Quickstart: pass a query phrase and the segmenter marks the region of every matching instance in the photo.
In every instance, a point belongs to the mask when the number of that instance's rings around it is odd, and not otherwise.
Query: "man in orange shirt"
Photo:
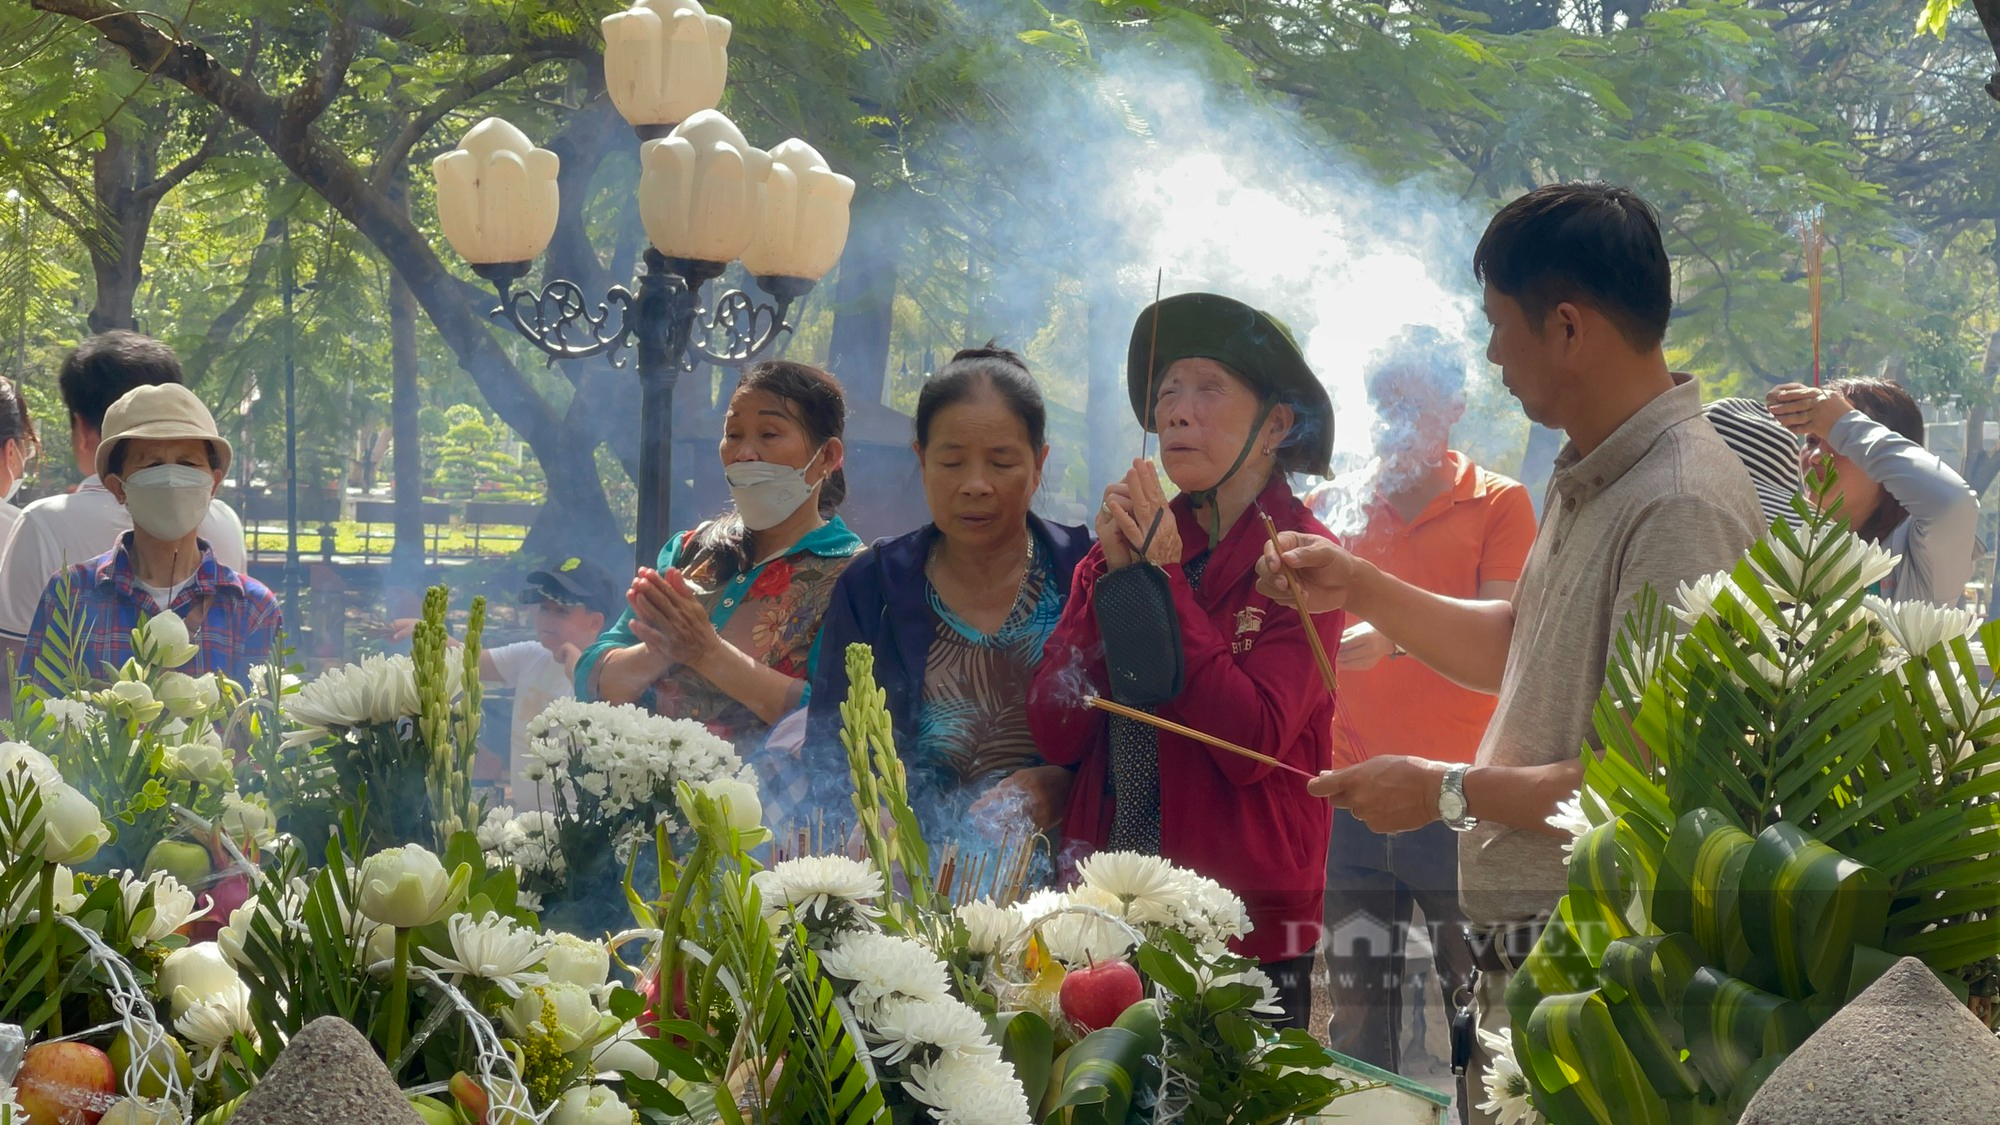
[[[1536,533],[1532,502],[1522,484],[1479,467],[1449,445],[1451,428],[1462,415],[1467,355],[1432,329],[1405,329],[1369,361],[1368,390],[1378,418],[1376,445],[1381,462],[1367,497],[1344,496],[1332,483],[1317,490],[1308,502],[1337,533],[1366,519],[1352,553],[1413,585],[1455,598],[1510,600]],[[1328,1034],[1333,1049],[1394,1072],[1402,1072],[1404,961],[1415,905],[1423,910],[1448,1013],[1463,1009],[1473,964],[1458,900],[1458,836],[1442,821],[1402,835],[1375,834],[1349,813],[1337,812],[1329,852],[1324,945],[1334,1010]],[[1337,769],[1380,754],[1409,755],[1436,761],[1472,763],[1496,698],[1460,687],[1403,653],[1393,640],[1365,622],[1348,629],[1338,653],[1342,681],[1334,743]],[[1344,498],[1352,514],[1342,530],[1338,512]]]

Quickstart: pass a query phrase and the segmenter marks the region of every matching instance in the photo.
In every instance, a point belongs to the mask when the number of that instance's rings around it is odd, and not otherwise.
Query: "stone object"
[[[308,1024],[289,1043],[231,1118],[231,1125],[424,1125],[424,1119],[411,1105],[369,1043],[350,1023],[327,1015]]]
[[[1906,957],[1844,1007],[1773,1071],[1746,1108],[1739,1125],[1978,1125],[2000,1121],[2000,1042],[1919,960]]]

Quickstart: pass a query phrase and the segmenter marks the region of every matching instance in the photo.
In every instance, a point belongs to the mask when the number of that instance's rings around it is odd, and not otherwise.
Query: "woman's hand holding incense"
[[[1161,487],[1156,466],[1144,459],[1135,461],[1123,480],[1108,487],[1098,520],[1098,531],[1109,569],[1116,570],[1142,558],[1163,567],[1181,562],[1182,546],[1177,523]]]
[[[1853,409],[1851,403],[1840,394],[1792,382],[1775,388],[1767,394],[1767,405],[1774,417],[1792,433],[1817,438],[1822,442],[1827,441],[1833,425]]]

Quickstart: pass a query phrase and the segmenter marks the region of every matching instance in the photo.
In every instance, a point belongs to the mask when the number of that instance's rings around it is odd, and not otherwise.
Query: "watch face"
[[[1440,792],[1439,803],[1439,810],[1441,819],[1448,821],[1461,819],[1465,812],[1465,802],[1462,794],[1448,790]]]

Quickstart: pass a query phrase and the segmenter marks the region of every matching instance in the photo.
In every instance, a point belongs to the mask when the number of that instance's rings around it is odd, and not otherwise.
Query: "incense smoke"
[[[1185,67],[1131,50],[1102,55],[1099,74],[1051,91],[1013,127],[1036,140],[1044,162],[1018,168],[1019,181],[1003,194],[1021,208],[988,231],[995,286],[1015,311],[1033,308],[1039,295],[1053,301],[1051,274],[1083,278],[1093,320],[1090,375],[1119,402],[1115,420],[1100,414],[1081,449],[1054,449],[1048,479],[1062,481],[1068,461],[1089,459],[1091,485],[1081,501],[1094,508],[1097,491],[1139,451],[1138,430],[1123,402],[1124,350],[1132,319],[1152,298],[1157,275],[1164,271],[1163,294],[1210,290],[1243,300],[1275,315],[1291,329],[1335,405],[1336,472],[1358,470],[1383,452],[1362,376],[1369,357],[1408,326],[1430,326],[1477,357],[1485,343],[1469,261],[1486,217],[1416,183],[1391,188],[1375,183],[1286,110],[1222,89]],[[1512,470],[1526,432],[1525,421],[1481,365],[1468,385],[1467,443],[1479,458]],[[1023,338],[1034,326],[998,323],[974,325],[971,335]]]

